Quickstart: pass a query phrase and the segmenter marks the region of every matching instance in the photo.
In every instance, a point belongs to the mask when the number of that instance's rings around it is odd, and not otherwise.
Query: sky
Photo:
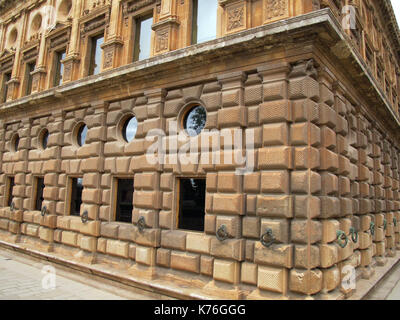
[[[400,0],[391,0],[392,5],[397,19],[399,27],[400,25]]]

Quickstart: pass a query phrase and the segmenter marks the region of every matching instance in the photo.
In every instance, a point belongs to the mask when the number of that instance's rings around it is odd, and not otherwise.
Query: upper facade
[[[348,37],[348,41],[357,49],[370,74],[374,78],[398,118],[399,107],[399,65],[400,35],[390,0],[243,0],[26,0],[22,1],[8,0],[0,2],[0,76],[1,86],[0,103],[5,103],[91,76],[99,75],[105,71],[180,49],[273,22],[328,7],[332,10]]]

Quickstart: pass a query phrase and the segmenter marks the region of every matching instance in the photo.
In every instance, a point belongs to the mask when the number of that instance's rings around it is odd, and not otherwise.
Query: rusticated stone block
[[[186,232],[176,230],[172,231],[168,230],[163,230],[161,233],[161,245],[162,247],[184,251],[186,250]]]
[[[360,250],[361,252],[361,266],[365,267],[366,266],[370,265],[372,263],[373,251],[373,250],[370,246],[370,248],[364,250]]]
[[[258,156],[258,164],[260,169],[264,169],[268,170],[275,169],[291,169],[293,166],[293,155],[292,151],[293,151],[292,147],[284,146],[286,147],[280,147],[266,147],[259,149]]]
[[[297,146],[305,145],[318,146],[321,141],[321,137],[320,128],[315,125],[311,123],[297,123],[291,125],[290,134],[291,145],[299,145]]]
[[[172,251],[171,254],[171,268],[179,270],[191,272],[196,273],[200,273],[200,256],[199,254],[187,253]]]
[[[221,241],[215,238],[211,238],[211,255],[215,257],[222,258],[227,258],[239,261],[244,261],[244,255],[245,241],[242,239],[238,240],[234,239],[228,239]]]
[[[293,220],[291,224],[291,240],[294,242],[306,244],[304,243],[314,243],[319,242],[322,238],[322,223],[314,220],[306,221],[308,220]]]
[[[322,172],[321,175],[321,191],[322,195],[337,195],[338,193],[338,177],[335,175],[328,172]]]
[[[188,233],[186,237],[186,250],[192,252],[198,253],[209,254],[211,249],[211,237],[203,234]]]
[[[322,221],[322,242],[325,243],[329,243],[335,241],[337,238],[337,232],[340,228],[340,224],[338,220],[328,219],[330,220],[326,220]]]
[[[217,187],[219,192],[232,193],[234,193],[241,192],[242,180],[242,176],[235,174],[234,172],[230,173],[221,172],[219,173],[218,174],[218,180]]]
[[[315,218],[320,216],[321,208],[321,202],[319,198],[318,197],[306,196],[298,196],[297,194],[294,198],[294,211],[296,218]]]
[[[261,191],[264,193],[282,193],[286,194],[289,193],[289,175],[288,171],[284,170],[280,170],[282,171],[265,171],[261,173]]]
[[[156,257],[156,261],[157,265],[158,265],[169,268],[170,266],[171,250],[165,249],[159,248],[161,249],[157,249]]]
[[[285,293],[288,282],[288,271],[284,268],[278,268],[262,266],[259,266],[258,269],[257,286],[262,290],[273,291],[271,292]]]
[[[247,262],[243,262],[241,265],[241,282],[246,283],[252,285],[257,285],[258,269],[257,265],[253,263]]]
[[[244,216],[242,222],[242,236],[245,237],[252,238],[256,238],[258,239],[260,235],[260,218],[256,217]]]
[[[256,213],[260,216],[273,217],[277,217],[288,218],[293,217],[293,196],[269,196],[257,195]]]
[[[107,242],[106,249],[106,253],[112,255],[121,257],[126,258],[128,258],[128,248],[129,250],[128,244],[129,246],[128,242],[121,241],[108,239]]]
[[[293,269],[290,270],[289,287],[290,291],[297,292],[310,295],[315,294],[322,290],[323,278],[322,272],[318,269],[308,270],[302,270]]]
[[[320,150],[316,148],[310,147],[294,147],[294,162],[293,167],[296,169],[303,170],[308,169],[312,169],[314,170],[319,168],[320,166]]]
[[[101,222],[99,221],[89,221],[85,223],[78,221],[79,225],[80,223],[80,227],[79,229],[80,233],[97,237],[98,236],[100,236],[100,226]]]
[[[323,170],[327,170],[332,172],[336,172],[338,170],[339,166],[339,162],[338,155],[335,153],[323,147],[320,151],[320,169]]]
[[[218,231],[218,229],[221,225],[225,225],[229,237],[235,238],[239,238],[241,235],[241,218],[238,216],[217,216],[216,224],[216,228]]]
[[[274,244],[268,248],[264,247],[260,242],[256,242],[254,248],[254,262],[257,263],[270,265],[275,266],[290,268],[293,266],[293,245],[281,244]]]
[[[156,249],[147,247],[137,246],[136,249],[136,262],[149,266],[153,266],[154,265],[156,260]]]
[[[119,225],[115,223],[112,223],[102,222],[100,228],[100,235],[103,237],[112,238],[116,239],[118,236],[118,231]]]
[[[78,233],[69,231],[62,231],[61,240],[62,243],[65,244],[76,247],[78,246]]]
[[[331,268],[322,270],[323,276],[323,282],[322,287],[324,291],[329,292],[337,288],[340,284],[341,279],[339,270],[336,266]]]
[[[287,220],[285,219],[272,219],[262,218],[261,221],[261,228],[260,232],[259,237],[264,233],[267,228],[271,229],[275,240],[276,242],[287,243],[289,240],[289,224]]]
[[[161,230],[159,229],[146,229],[141,232],[137,232],[135,227],[135,230],[130,233],[134,236],[134,241],[138,244],[146,246],[157,247],[160,245]]]
[[[291,191],[295,193],[307,194],[310,192],[313,194],[320,192],[321,188],[321,175],[313,171],[307,171],[291,171]]]
[[[308,246],[304,245],[295,245],[295,262],[294,264],[295,268],[309,269],[310,268],[312,269],[318,267],[320,263],[320,256],[319,247],[317,246],[311,245],[308,249]]]
[[[218,126],[219,128],[228,127],[240,126],[242,127],[247,125],[247,110],[248,109],[243,106],[236,106],[238,107],[223,108],[218,110]]]
[[[261,175],[260,172],[251,172],[253,173],[246,174],[243,179],[244,181],[244,191],[246,192],[255,193],[259,193],[261,185],[260,180]]]
[[[338,255],[339,257],[338,246],[335,244],[321,244],[320,247],[321,267],[324,268],[328,268],[332,266],[338,262]]]
[[[272,124],[267,124],[263,126],[263,145],[266,146],[271,146],[288,145],[288,127],[287,123],[274,123]]]
[[[91,252],[96,252],[97,242],[97,238],[93,237],[84,236],[80,236],[78,239],[78,243],[79,243],[81,249]]]
[[[40,227],[39,230],[39,238],[47,242],[53,242],[54,236],[54,230],[49,228],[44,227]]]
[[[213,198],[213,211],[214,213],[225,214],[237,214],[242,215],[244,212],[244,195],[242,194],[230,194],[232,195],[224,194],[215,194]]]
[[[207,276],[212,276],[213,274],[214,258],[213,258],[209,256],[204,256],[202,255],[200,259],[200,273]]]
[[[267,123],[286,122],[284,121],[291,122],[292,120],[292,110],[291,101],[287,100],[280,100],[276,101],[272,101],[263,103],[260,106],[259,116],[261,123]]]
[[[213,278],[216,280],[233,284],[238,282],[239,281],[240,271],[240,264],[237,262],[227,260],[215,259],[214,261],[213,274]]]

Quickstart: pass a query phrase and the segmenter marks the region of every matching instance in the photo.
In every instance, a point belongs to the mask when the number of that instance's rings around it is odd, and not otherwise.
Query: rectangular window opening
[[[15,184],[14,177],[8,177],[8,186],[6,202],[8,207],[10,207],[12,202],[13,196],[12,197],[13,188]]]
[[[61,62],[65,59],[66,55],[66,51],[64,50],[55,53],[55,67],[54,82],[54,86],[59,86],[62,84],[63,80],[64,64]]]
[[[27,81],[26,90],[26,95],[32,94],[31,93],[32,91],[32,87],[33,77],[32,73],[35,69],[36,63],[34,62],[30,63],[29,62],[26,66],[26,77]]]
[[[94,37],[91,38],[91,51],[90,58],[89,75],[95,75],[99,73],[100,73],[102,56],[102,52],[101,45],[103,44],[104,40],[104,34]]]
[[[196,44],[215,39],[216,38],[217,22],[217,16],[218,0],[193,0],[192,17],[192,44]]]
[[[5,75],[4,73],[3,84],[3,97],[2,101],[5,102],[6,102],[8,93],[8,83],[11,79],[11,73],[6,73]]]
[[[134,187],[134,179],[117,179],[117,192],[116,215],[116,221],[122,222],[126,222],[131,223],[132,221],[133,199]]]
[[[37,177],[36,180],[36,187],[35,206],[35,210],[40,211],[42,207],[43,197],[43,191],[45,186],[44,183],[44,178],[42,177]]]
[[[202,178],[180,178],[179,181],[179,205],[178,228],[183,229],[197,231],[204,231],[205,206],[206,186],[206,179]]]
[[[135,37],[134,54],[134,61],[138,61],[146,59],[150,57],[151,52],[151,35],[152,29],[151,27],[153,23],[153,14],[147,15],[136,19]]]
[[[72,178],[71,181],[71,194],[70,211],[70,215],[75,216],[80,216],[80,207],[82,203],[83,180],[82,178],[81,178]]]

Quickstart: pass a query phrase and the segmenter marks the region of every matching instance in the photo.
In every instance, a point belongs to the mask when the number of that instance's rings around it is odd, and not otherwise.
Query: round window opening
[[[126,142],[131,142],[135,137],[137,130],[138,122],[136,118],[137,117],[132,116],[125,120],[124,125],[122,129],[122,133],[123,137]]]
[[[13,139],[12,142],[12,148],[14,152],[18,151],[18,148],[20,139],[18,135],[16,134]]]
[[[45,149],[46,149],[48,144],[49,132],[46,130],[42,133],[41,138],[42,148]]]
[[[84,123],[83,125],[81,125],[78,131],[77,138],[78,145],[81,146],[85,144],[88,129],[87,127]]]
[[[188,111],[184,116],[183,120],[183,124],[184,128],[189,136],[197,136],[204,129],[206,122],[207,115],[206,112],[205,108],[199,105],[196,105],[191,108]]]

